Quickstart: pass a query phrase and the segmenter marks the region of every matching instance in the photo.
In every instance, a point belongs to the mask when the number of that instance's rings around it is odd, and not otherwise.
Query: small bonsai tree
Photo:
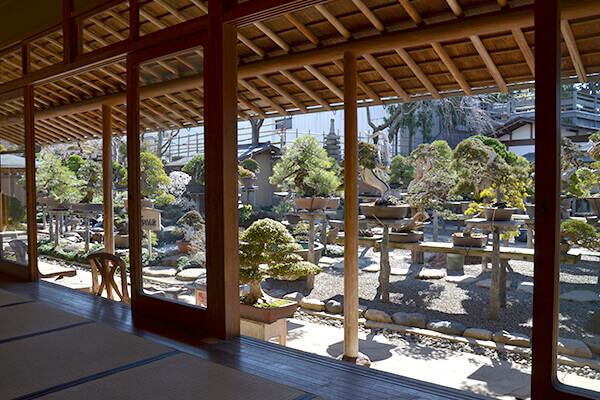
[[[404,157],[400,155],[396,155],[396,156],[392,158],[390,168],[390,183],[403,187],[407,186],[414,176],[415,172],[415,167],[409,163],[409,161]]]
[[[197,154],[190,159],[182,169],[182,171],[190,175],[195,182],[203,184],[205,181],[205,173],[204,169],[205,165],[205,156],[202,154]]]
[[[571,244],[575,244],[593,251],[600,251],[600,235],[593,226],[586,222],[579,220],[571,219],[561,223],[560,231],[561,237],[561,241],[566,242]]]
[[[65,162],[65,166],[70,169],[73,173],[77,174],[80,168],[84,163],[84,159],[80,156],[75,154],[69,157]]]
[[[238,165],[238,176],[243,179],[246,178],[253,178],[255,177],[255,173],[252,171],[243,167],[244,166]]]
[[[46,193],[51,198],[60,202],[76,202],[82,197],[80,192],[81,182],[74,173],[67,167],[63,165],[59,157],[50,154],[45,152],[40,152],[36,158],[39,163],[35,176],[37,192]],[[19,183],[25,184],[24,178]]]
[[[85,194],[81,202],[84,203],[91,203],[96,195],[102,192],[102,167],[100,163],[90,159],[86,159],[77,169],[76,174],[82,183],[81,191]]]
[[[333,170],[334,167],[326,152],[319,144],[315,137],[309,136],[297,138],[290,147],[285,152],[280,163],[276,164],[273,169],[273,174],[269,181],[276,185],[283,185],[294,189],[297,196],[302,197],[329,197],[336,193],[340,185],[340,181]]]
[[[246,158],[239,164],[244,168],[252,172],[257,175],[260,171],[260,167],[259,163],[255,160],[251,158]]]
[[[572,197],[581,198],[589,196],[590,192],[586,185],[585,178],[581,176],[585,174],[586,170],[580,172],[580,168],[584,165],[582,161],[584,154],[579,145],[572,142],[569,138],[563,137],[561,140],[561,176],[562,190],[567,197]]]
[[[200,213],[195,210],[192,210],[183,215],[176,223],[185,229],[183,241],[186,242],[191,242],[194,238],[197,231],[203,229],[205,222]]]
[[[287,230],[284,225],[271,219],[263,219],[255,222],[241,235],[239,251],[239,275],[241,284],[249,284],[250,292],[242,298],[242,303],[249,305],[272,302],[262,290],[260,283],[269,276],[275,278],[293,276],[297,278],[321,272],[320,267],[305,261],[293,251],[302,249]]]
[[[364,142],[358,142],[358,155],[359,173],[363,182],[381,191],[381,198],[376,201],[375,204],[380,206],[396,204],[395,199],[390,199],[390,187],[388,183],[390,181],[390,177],[388,173],[388,169],[381,164],[379,155],[379,151],[376,145]]]

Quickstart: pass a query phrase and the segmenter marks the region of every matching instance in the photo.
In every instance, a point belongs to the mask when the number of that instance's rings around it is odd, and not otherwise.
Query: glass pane
[[[188,304],[206,307],[205,232],[204,191],[204,142],[203,115],[204,94],[201,87],[175,91],[170,90],[168,83],[179,78],[203,73],[203,49],[199,47],[146,62],[140,65],[140,123],[143,250],[144,293]],[[143,95],[146,85],[164,85],[165,90],[161,95],[149,98]]]
[[[19,98],[0,104],[0,119],[6,121],[0,128],[0,192],[1,202],[0,225],[0,259],[14,262],[24,265],[28,265],[28,242],[26,220],[26,202],[24,140],[23,109],[23,99]]]

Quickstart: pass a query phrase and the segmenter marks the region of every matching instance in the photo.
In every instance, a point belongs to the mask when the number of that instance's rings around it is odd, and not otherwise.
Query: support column
[[[25,140],[26,176],[26,188],[27,198],[26,202],[27,210],[28,257],[27,281],[37,281],[39,278],[37,262],[37,227],[36,212],[37,202],[35,176],[36,172],[35,163],[35,138],[34,105],[34,90],[33,86],[26,86],[24,90]]]
[[[105,251],[114,255],[115,248],[114,239],[114,219],[113,196],[113,187],[112,183],[113,179],[112,154],[112,107],[109,105],[102,105],[102,123],[103,143],[102,147],[103,157],[103,193],[104,215],[104,243]]]
[[[356,55],[350,52],[344,52],[344,143],[345,149],[344,168],[345,172],[344,179],[345,194],[344,207],[345,232],[344,241],[345,248],[344,257],[344,352],[343,359],[347,361],[356,362],[359,354],[358,327],[358,308],[359,304],[358,287],[358,169],[357,105],[357,84]]]
[[[235,27],[223,23],[222,12],[228,7],[229,2],[217,0],[209,0],[209,39],[206,44],[205,60],[211,60],[205,64],[205,97],[211,100],[205,103],[205,131],[210,132],[205,139],[205,167],[206,175],[205,196],[206,218],[207,310],[208,324],[214,336],[225,339],[238,335],[240,331],[240,319],[238,253],[238,227],[237,120],[237,35]]]

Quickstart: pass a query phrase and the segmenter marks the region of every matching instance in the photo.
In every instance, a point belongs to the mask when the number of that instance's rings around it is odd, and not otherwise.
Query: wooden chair
[[[59,267],[47,269],[42,269],[40,263],[38,263],[38,272],[40,278],[55,278],[60,279],[64,277],[71,277],[76,276],[77,272],[76,268],[71,268]],[[28,248],[26,243],[21,240],[16,239],[9,242],[9,245],[15,254],[16,261],[21,264],[27,265],[28,261],[27,258],[28,252]]]
[[[131,303],[128,291],[127,276],[127,269],[124,261],[117,256],[106,252],[98,251],[91,254],[87,257],[91,264],[92,276],[92,293],[101,296],[104,290],[106,289],[108,299],[114,299],[113,294],[113,288],[122,302]],[[121,278],[121,288],[120,290],[115,280],[115,274],[118,268],[120,270]],[[100,283],[97,281],[100,274]]]

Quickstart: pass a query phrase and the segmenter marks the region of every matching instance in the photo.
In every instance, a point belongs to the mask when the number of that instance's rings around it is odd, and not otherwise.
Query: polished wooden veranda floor
[[[282,399],[299,400],[320,399],[481,399],[472,395],[418,381],[403,378],[245,337],[213,343],[208,338],[139,316],[132,317],[129,306],[45,282],[24,283],[0,275],[0,399],[171,399],[209,399],[213,400]]]

